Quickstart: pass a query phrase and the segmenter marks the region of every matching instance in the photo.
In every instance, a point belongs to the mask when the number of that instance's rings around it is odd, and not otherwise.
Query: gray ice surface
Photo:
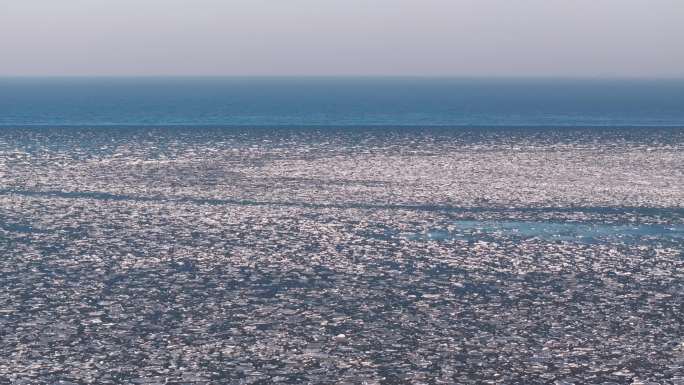
[[[578,130],[395,130],[73,129],[6,129],[0,132],[0,384],[274,384],[440,384],[463,383],[522,384],[680,384],[684,379],[684,131],[676,129]]]

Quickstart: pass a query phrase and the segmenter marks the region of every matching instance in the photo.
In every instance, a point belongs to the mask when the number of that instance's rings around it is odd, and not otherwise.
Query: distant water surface
[[[164,126],[173,125],[266,126],[270,125],[297,126],[307,125],[330,126],[402,125],[491,126],[684,126],[684,80],[606,80],[508,79],[368,78],[0,78],[0,126],[81,126],[98,125]]]

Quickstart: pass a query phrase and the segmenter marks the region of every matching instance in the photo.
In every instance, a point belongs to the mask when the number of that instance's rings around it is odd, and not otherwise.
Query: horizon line
[[[168,79],[178,78],[195,79],[322,79],[423,79],[482,80],[684,80],[684,75],[672,76],[601,75],[460,75],[438,74],[432,75],[410,74],[395,75],[389,74],[314,74],[310,75],[304,74],[275,74],[271,75],[257,74],[132,74],[128,75],[120,74],[75,74],[70,75],[62,74],[35,75],[31,74],[21,75],[0,74],[0,79],[128,79],[145,78]]]

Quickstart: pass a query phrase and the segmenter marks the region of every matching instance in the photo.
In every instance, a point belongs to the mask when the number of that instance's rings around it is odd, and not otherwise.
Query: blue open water
[[[423,126],[427,125],[464,126],[684,126],[684,80],[477,79],[421,78],[0,78],[0,126],[46,125],[51,126],[125,125],[138,126],[199,125],[232,126],[308,125],[323,126]]]
[[[571,222],[557,223],[546,221],[469,221],[463,220],[454,222],[455,230],[434,229],[420,234],[404,234],[405,238],[413,240],[434,240],[467,239],[476,240],[485,236],[496,236],[517,237],[525,239],[534,238],[549,241],[564,241],[586,243],[602,242],[608,240],[626,242],[643,241],[651,237],[658,237],[677,240],[684,239],[684,225],[637,224],[625,225]]]

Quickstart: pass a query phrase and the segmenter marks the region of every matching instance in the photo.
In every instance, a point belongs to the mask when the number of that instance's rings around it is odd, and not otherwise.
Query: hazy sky
[[[0,0],[0,75],[390,75],[513,76],[601,76],[684,77],[684,0]]]

